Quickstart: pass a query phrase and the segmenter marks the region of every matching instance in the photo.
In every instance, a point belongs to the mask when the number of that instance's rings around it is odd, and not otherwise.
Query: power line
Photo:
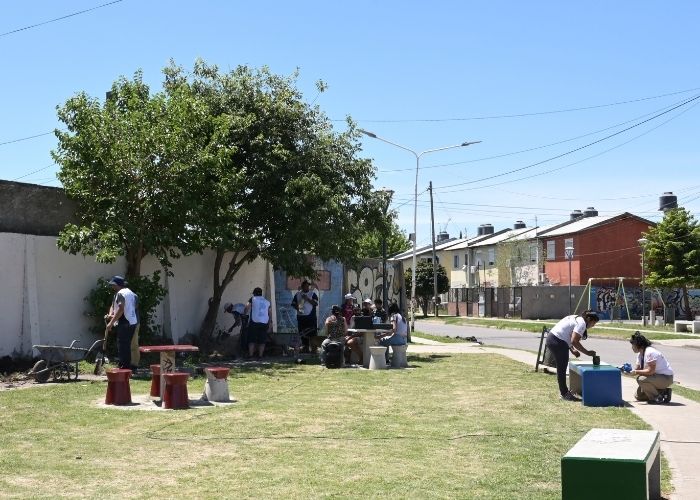
[[[55,166],[56,166],[56,162],[46,166],[28,173],[26,174],[11,180],[12,181],[16,181],[23,178],[30,176],[34,174]]]
[[[665,110],[667,110],[678,104],[683,103],[685,99],[675,102],[671,104],[628,120],[594,131],[590,132],[574,137],[561,140],[547,144],[524,149],[516,151],[463,161],[424,166],[421,167],[421,170],[466,164],[496,159],[534,151],[577,140],[586,137],[604,132],[637,121]],[[378,171],[382,173],[389,173],[407,171],[413,170],[411,166],[410,168],[394,169],[389,170],[379,169]]]
[[[672,108],[624,129],[582,146],[529,165],[498,174],[470,181],[437,187],[436,189],[444,189],[476,183],[508,175],[538,166],[556,159],[558,159],[589,147],[614,137],[650,121],[699,99],[700,99],[700,94]],[[618,148],[656,129],[681,115],[696,105],[675,116],[655,127],[623,143],[597,154],[576,162],[540,173],[518,179],[513,180],[487,186],[481,186],[473,189],[480,189],[486,187],[491,187],[539,176],[569,167],[587,160],[601,155]],[[448,192],[455,192],[460,190],[453,190]]]
[[[34,135],[16,139],[3,142],[0,142],[0,146],[11,144],[44,136],[53,134],[55,132],[53,131],[49,131],[51,132],[47,132]]]
[[[8,32],[0,33],[0,37],[2,37],[16,33],[34,28],[69,18],[105,7],[111,5],[122,2],[124,0],[116,0],[91,8],[69,14],[42,22],[9,31]]]
[[[419,119],[353,119],[358,122],[375,123],[401,123],[424,122],[439,122],[462,121],[487,120],[492,119],[515,118],[563,113],[596,109],[621,105],[639,102],[692,92],[700,90],[699,87],[659,95],[630,100],[583,107],[571,108],[538,112],[498,115],[457,118]],[[345,121],[340,119],[334,119],[330,121],[338,122]]]

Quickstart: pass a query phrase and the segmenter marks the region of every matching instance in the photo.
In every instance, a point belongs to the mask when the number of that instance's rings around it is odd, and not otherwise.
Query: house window
[[[454,262],[453,266],[456,270],[457,269],[459,268],[459,255],[454,255]]]
[[[530,253],[530,262],[533,263],[537,262],[537,245],[530,245],[530,249],[529,247]]]
[[[547,260],[555,260],[556,256],[555,251],[555,241],[553,240],[549,240],[551,241],[547,241]]]
[[[490,266],[493,266],[495,263],[495,248],[490,248],[488,251],[488,262]]]

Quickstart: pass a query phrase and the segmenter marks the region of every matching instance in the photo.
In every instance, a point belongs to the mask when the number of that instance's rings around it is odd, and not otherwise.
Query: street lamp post
[[[647,325],[646,319],[645,302],[645,251],[646,245],[648,241],[646,238],[641,238],[637,241],[641,248],[642,252],[641,268],[642,274],[641,286],[642,296],[641,300],[642,308],[642,325],[645,326]]]
[[[409,152],[415,156],[416,162],[414,193],[413,241],[412,264],[411,301],[411,331],[413,331],[415,324],[415,301],[416,279],[416,271],[417,259],[416,254],[417,236],[417,208],[418,186],[418,176],[420,165],[420,159],[423,155],[436,152],[455,148],[464,147],[481,142],[481,141],[464,142],[460,144],[431,149],[420,152],[415,151],[409,148],[383,138],[372,132],[361,129],[357,130],[367,136],[394,146],[398,148]]]
[[[388,307],[388,298],[387,275],[387,234],[385,230],[382,239],[382,296],[383,306],[387,311]],[[388,211],[394,192],[392,189],[384,187],[379,191],[384,198],[385,203],[384,206],[384,215],[386,219]]]
[[[574,246],[567,246],[565,249],[565,256],[568,261],[569,275],[568,284],[569,306],[569,314],[572,314],[572,305],[571,282],[571,263],[573,258],[574,252]]]

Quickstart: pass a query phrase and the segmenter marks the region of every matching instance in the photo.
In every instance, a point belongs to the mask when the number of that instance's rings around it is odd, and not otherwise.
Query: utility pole
[[[435,232],[434,221],[433,198],[432,181],[430,181],[429,186],[430,197],[431,219],[432,243],[432,255],[433,277],[433,287],[434,293],[433,297],[434,309],[434,316],[438,318],[438,302],[437,279],[437,267],[435,245]]]

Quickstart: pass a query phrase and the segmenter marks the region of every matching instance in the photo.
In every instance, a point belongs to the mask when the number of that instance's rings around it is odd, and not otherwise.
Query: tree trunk
[[[217,297],[213,297],[209,300],[208,309],[200,329],[199,334],[200,338],[210,338],[213,334],[221,301],[221,294]]]
[[[683,306],[685,310],[685,320],[693,320],[693,313],[691,309],[690,304],[688,292],[687,285],[682,285],[683,299]]]
[[[127,248],[125,257],[126,263],[126,273],[125,277],[128,279],[130,277],[140,277],[140,271],[141,263],[143,255],[140,246],[135,248]]]
[[[228,268],[223,279],[219,282],[221,268],[226,249],[217,249],[214,266],[213,275],[213,294],[208,303],[208,309],[199,331],[199,336],[203,338],[209,338],[213,335],[217,317],[223,294],[225,290],[245,262],[249,260],[250,254],[246,253],[239,259],[239,253],[235,252],[228,264]]]

